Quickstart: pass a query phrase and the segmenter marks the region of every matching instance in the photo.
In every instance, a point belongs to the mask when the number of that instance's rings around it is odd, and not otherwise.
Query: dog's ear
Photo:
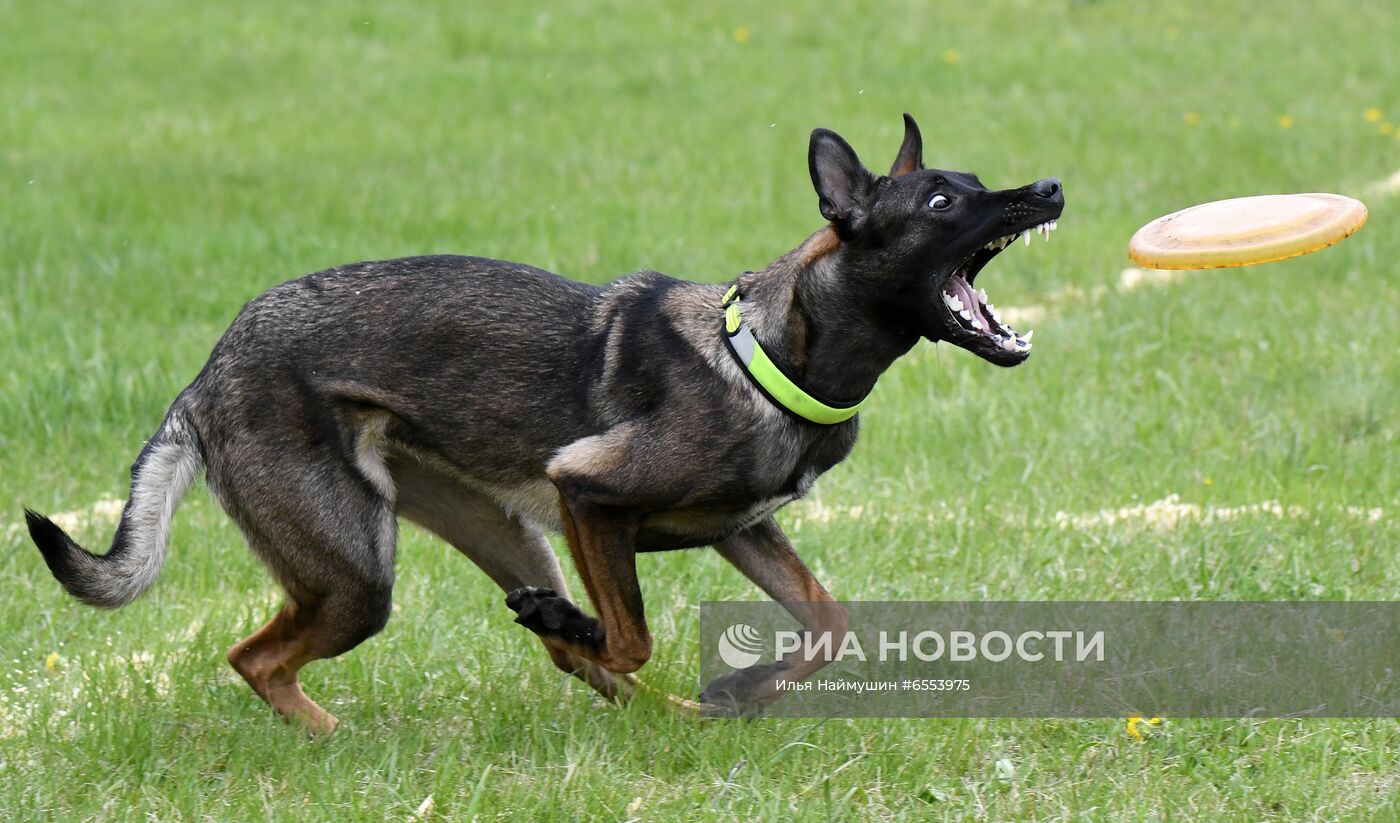
[[[889,177],[898,177],[924,168],[922,157],[922,141],[920,132],[917,124],[910,114],[906,113],[903,116],[905,127],[905,133],[901,147],[889,173]]]
[[[817,129],[812,132],[809,149],[809,170],[823,216],[837,226],[840,233],[858,229],[866,217],[869,194],[873,191],[875,178],[861,163],[857,155],[847,142],[837,134],[825,129]]]

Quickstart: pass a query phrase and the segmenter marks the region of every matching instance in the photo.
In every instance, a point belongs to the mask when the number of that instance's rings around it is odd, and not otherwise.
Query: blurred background
[[[841,132],[874,171],[886,171],[901,140],[903,111],[921,123],[928,165],[976,172],[992,188],[1060,176],[1069,202],[1052,241],[1003,255],[978,283],[1036,333],[1036,356],[1006,372],[953,348],[922,345],[881,380],[854,456],[780,517],[817,573],[841,599],[1393,599],[1399,591],[1396,461],[1400,234],[1400,25],[1394,3],[1064,2],[707,4],[0,2],[0,542],[0,813],[71,818],[309,816],[697,818],[1245,819],[1387,814],[1396,808],[1396,723],[1179,721],[1146,743],[1103,721],[777,721],[697,727],[654,702],[608,710],[556,673],[477,570],[417,530],[403,530],[397,612],[387,631],[343,659],[308,670],[308,690],[349,724],[320,749],[277,726],[224,665],[221,650],[274,612],[278,595],[211,498],[196,489],[182,508],[165,577],[143,601],[116,615],[68,603],[19,528],[21,505],[64,515],[87,546],[105,545],[134,455],[244,302],[280,281],[348,261],[455,252],[519,260],[598,284],[644,267],[715,283],[769,263],[821,224],[806,167],[807,134],[818,125]],[[1209,199],[1293,191],[1335,191],[1364,199],[1372,218],[1356,236],[1320,254],[1250,269],[1167,276],[1128,268],[1126,241],[1148,219]],[[647,557],[642,571],[659,652],[643,674],[661,688],[694,694],[697,602],[757,594],[708,552]]]

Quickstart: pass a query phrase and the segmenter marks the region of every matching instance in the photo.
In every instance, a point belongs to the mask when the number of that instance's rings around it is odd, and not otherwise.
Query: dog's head
[[[1016,239],[1038,233],[1048,237],[1063,209],[1064,197],[1059,179],[1049,178],[1018,188],[988,191],[974,174],[923,167],[921,134],[913,118],[906,114],[904,141],[888,176],[876,176],[865,168],[847,142],[835,133],[821,128],[812,133],[808,164],[823,216],[831,222],[842,247],[842,276],[856,280],[852,285],[869,296],[906,328],[933,341],[946,340],[1003,367],[1020,364],[1030,355],[1031,342],[998,318],[983,289],[974,288],[974,281],[985,266]]]

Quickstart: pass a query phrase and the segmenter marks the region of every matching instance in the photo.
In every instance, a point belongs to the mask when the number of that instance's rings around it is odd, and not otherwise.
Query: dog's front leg
[[[651,657],[652,641],[645,622],[644,606],[635,568],[635,519],[617,509],[590,503],[584,494],[572,492],[567,485],[561,489],[560,506],[565,535],[574,562],[599,619],[587,615],[549,589],[521,588],[508,595],[507,604],[518,613],[516,621],[538,634],[546,643],[582,656],[617,674],[637,671]]]
[[[774,519],[770,517],[714,546],[719,553],[797,619],[809,634],[831,633],[833,641],[831,648],[839,648],[850,626],[847,613],[807,569]],[[807,656],[798,651],[770,664],[758,665],[715,678],[701,691],[700,700],[720,713],[750,713],[777,699],[781,694],[779,683],[804,680],[830,662],[819,656]]]

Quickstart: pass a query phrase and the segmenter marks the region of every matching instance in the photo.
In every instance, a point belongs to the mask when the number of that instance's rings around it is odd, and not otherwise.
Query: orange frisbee
[[[1216,201],[1193,206],[1152,221],[1137,231],[1129,242],[1129,257],[1141,266],[1158,269],[1203,269],[1246,266],[1299,256],[1331,246],[1358,230],[1366,221],[1369,211],[1359,200],[1331,193],[1254,196]]]

